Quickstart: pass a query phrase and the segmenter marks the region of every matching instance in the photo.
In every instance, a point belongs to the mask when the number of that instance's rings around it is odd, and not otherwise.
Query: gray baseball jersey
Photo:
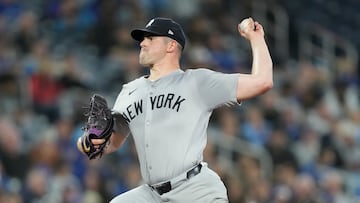
[[[226,104],[236,103],[236,92],[237,88],[238,74],[225,74],[216,72],[206,69],[192,69],[185,71],[179,69],[170,74],[155,81],[150,81],[145,77],[141,77],[129,83],[125,84],[117,98],[113,108],[114,111],[122,114],[128,123],[132,135],[134,139],[139,159],[142,177],[149,184],[157,183],[168,180],[182,173],[203,160],[203,151],[205,147],[207,139],[206,133],[209,120],[213,109],[221,105]]]

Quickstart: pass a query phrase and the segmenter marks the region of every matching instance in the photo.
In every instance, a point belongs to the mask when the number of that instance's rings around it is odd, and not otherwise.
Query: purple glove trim
[[[89,134],[93,134],[97,136],[98,137],[102,134],[103,130],[98,129],[94,127],[93,127],[89,129]]]

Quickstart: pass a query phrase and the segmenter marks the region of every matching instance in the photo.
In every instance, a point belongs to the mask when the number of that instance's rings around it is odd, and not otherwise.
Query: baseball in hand
[[[252,26],[251,30],[255,30],[254,29],[253,25],[250,24],[250,18],[248,18],[244,19],[240,24],[240,28],[242,32],[243,30],[243,32],[248,28],[250,27],[248,26]]]

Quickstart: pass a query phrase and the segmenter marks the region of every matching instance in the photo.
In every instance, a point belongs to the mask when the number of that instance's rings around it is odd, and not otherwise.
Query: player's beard
[[[145,47],[140,50],[139,57],[139,63],[144,66],[151,67],[152,67],[156,64],[162,61],[166,54],[165,50],[161,46],[160,48],[156,47],[151,48]]]
[[[142,52],[144,51],[140,51],[139,58],[139,63],[142,65],[146,65],[146,57],[144,53]]]
[[[150,62],[151,60],[150,61],[149,56],[146,52],[146,51],[141,50],[139,56],[139,64],[143,65],[144,66],[151,66],[152,63]]]

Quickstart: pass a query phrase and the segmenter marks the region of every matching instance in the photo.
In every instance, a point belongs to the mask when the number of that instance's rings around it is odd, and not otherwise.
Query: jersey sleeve
[[[126,95],[128,94],[130,89],[132,88],[132,89],[136,88],[136,86],[140,80],[142,78],[138,78],[128,83],[122,85],[121,89],[117,97],[113,106],[112,111],[116,113],[119,113],[121,108],[121,104],[122,106],[127,97]]]
[[[219,106],[223,105],[227,105],[238,104],[236,96],[239,74],[230,74],[222,73],[206,69],[198,69],[194,71],[195,83],[201,100],[209,109],[213,109]]]
[[[124,93],[126,92],[127,88],[127,84],[124,84],[121,89],[117,97],[116,98],[115,102],[113,106],[112,111],[115,113],[120,113],[120,109],[124,99]]]

